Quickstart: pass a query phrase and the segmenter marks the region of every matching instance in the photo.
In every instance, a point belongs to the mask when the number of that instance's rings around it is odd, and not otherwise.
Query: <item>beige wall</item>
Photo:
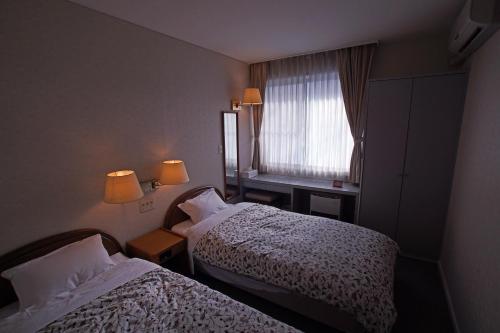
[[[40,1],[0,1],[0,65],[0,141],[1,153],[0,196],[0,254],[31,241],[56,233],[76,228],[95,227],[109,232],[122,242],[161,225],[166,209],[173,198],[189,188],[203,184],[212,184],[222,187],[222,157],[217,152],[218,145],[222,143],[220,110],[229,109],[231,97],[239,97],[247,83],[247,64],[127,23],[62,0]],[[153,194],[156,208],[144,214],[138,214],[138,204],[113,205],[102,203],[105,172],[131,167],[143,179],[158,177],[160,161],[173,158],[184,159],[191,179],[190,184],[179,186],[165,186]],[[249,164],[250,147],[247,140],[242,140],[242,167]],[[249,138],[248,116],[244,110],[240,121],[242,134]]]
[[[459,326],[461,332],[497,332],[500,326],[500,290],[498,286],[500,279],[500,203],[500,36],[500,30],[474,55],[472,61],[460,140],[455,170],[453,186],[448,215],[447,227],[442,250],[441,263]]]
[[[396,77],[402,77],[447,72],[453,69],[448,64],[448,57],[447,44],[448,32],[434,34],[415,37],[410,37],[399,41],[381,42],[375,54],[372,66],[371,77],[373,79]]]

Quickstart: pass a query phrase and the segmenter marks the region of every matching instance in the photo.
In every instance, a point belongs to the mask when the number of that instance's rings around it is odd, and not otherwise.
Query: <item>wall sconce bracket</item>
[[[161,187],[161,185],[157,179],[149,179],[151,180],[142,181],[141,180],[140,185],[144,193],[144,194],[151,193],[157,190],[160,185]]]

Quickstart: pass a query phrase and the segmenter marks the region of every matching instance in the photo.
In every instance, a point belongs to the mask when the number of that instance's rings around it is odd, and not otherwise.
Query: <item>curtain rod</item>
[[[277,60],[295,57],[308,55],[325,52],[337,50],[346,48],[359,46],[373,44],[379,45],[379,40],[372,40],[374,41],[369,41],[353,43],[343,44],[340,46],[333,49],[328,49],[318,50],[302,53],[295,54],[283,57],[277,58],[273,58],[266,60],[250,63],[249,65]]]

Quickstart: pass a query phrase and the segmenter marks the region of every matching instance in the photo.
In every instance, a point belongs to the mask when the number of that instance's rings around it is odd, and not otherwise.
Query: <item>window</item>
[[[266,87],[264,110],[261,132],[262,154],[261,167],[264,172],[300,176],[310,176],[328,178],[343,178],[348,176],[353,143],[344,105],[338,73],[332,54],[317,54],[309,56],[273,61],[270,66],[270,71]]]

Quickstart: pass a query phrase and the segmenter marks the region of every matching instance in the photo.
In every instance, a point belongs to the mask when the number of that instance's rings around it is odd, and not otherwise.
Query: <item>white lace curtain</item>
[[[346,115],[334,52],[325,52],[316,54],[283,59],[270,62],[264,102],[264,112],[261,131],[261,171],[270,173],[310,177],[337,178],[348,178],[353,141]]]

